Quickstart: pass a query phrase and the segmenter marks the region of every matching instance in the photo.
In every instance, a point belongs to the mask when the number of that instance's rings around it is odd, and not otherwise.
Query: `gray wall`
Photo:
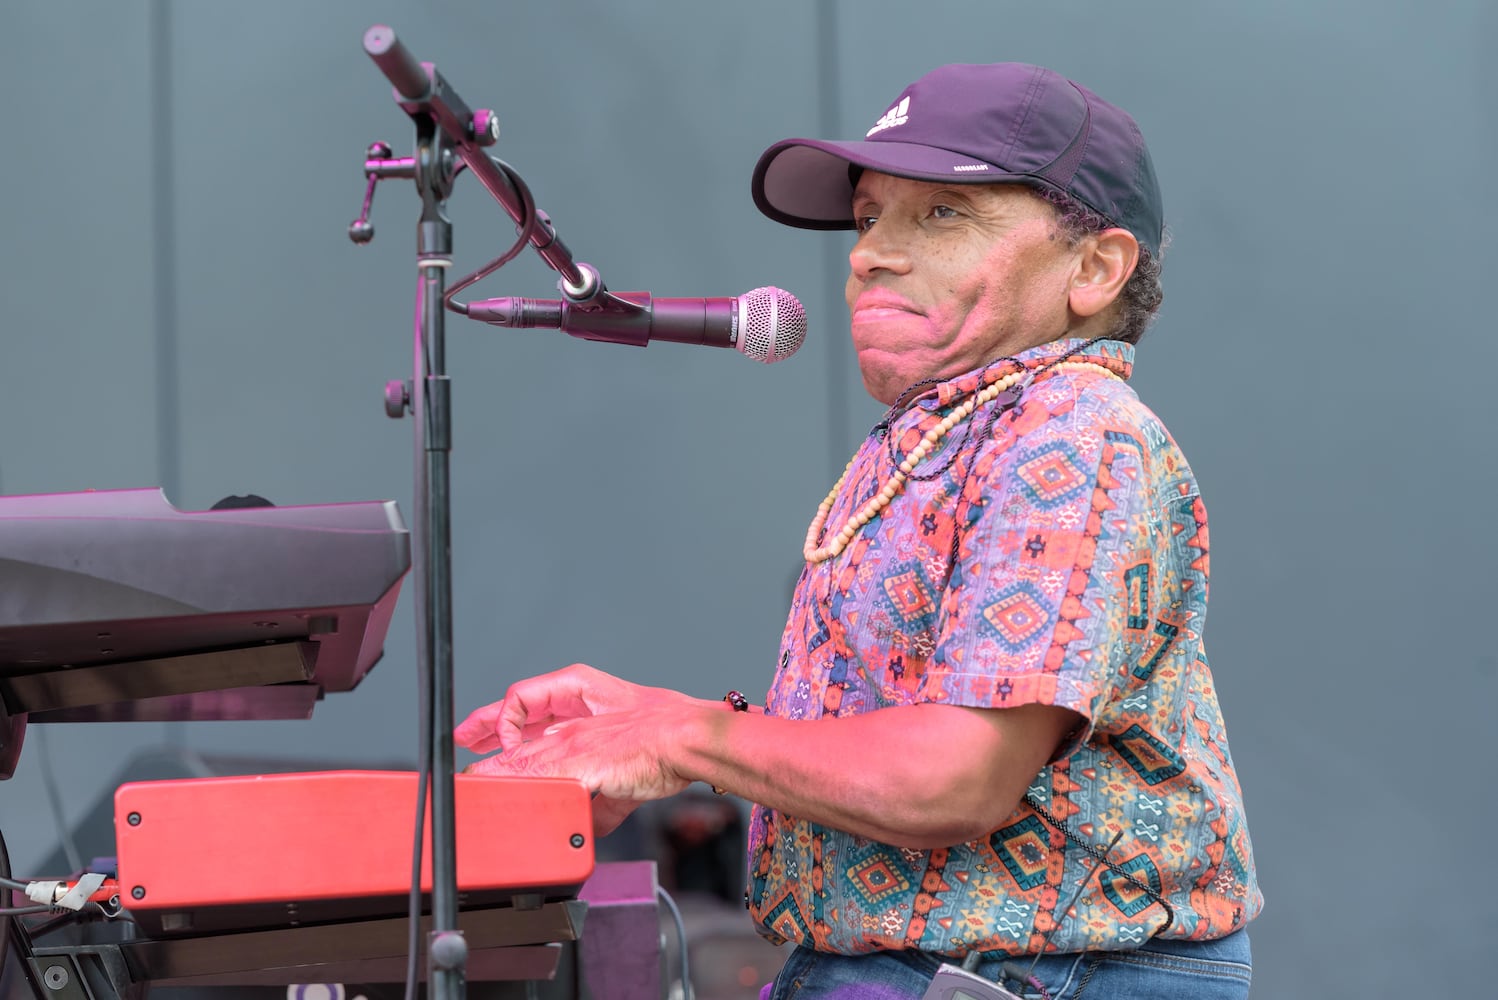
[[[455,526],[457,698],[463,709],[497,697],[511,679],[578,659],[704,696],[766,684],[807,518],[876,412],[853,373],[839,291],[847,238],[783,230],[757,215],[746,193],[753,157],[786,134],[858,134],[908,81],[939,62],[1015,59],[1051,64],[1133,111],[1152,142],[1173,231],[1164,317],[1142,347],[1137,384],[1191,454],[1212,511],[1215,574],[1210,646],[1242,778],[1268,907],[1253,929],[1259,996],[1486,995],[1478,956],[1498,927],[1482,834],[1491,829],[1498,658],[1486,629],[1491,600],[1495,348],[1490,337],[1491,245],[1498,9],[1490,0],[1017,4],[1005,2],[685,2],[79,2],[7,0],[0,12],[0,87],[9,97],[0,276],[5,392],[0,397],[0,492],[15,493],[162,485],[183,509],[252,490],[285,504],[395,497],[410,511],[411,428],[381,415],[380,385],[409,368],[415,197],[391,183],[375,199],[376,242],[357,250],[343,236],[361,198],[361,150],[377,137],[407,149],[410,127],[358,45],[364,27],[384,19],[472,103],[497,106],[505,132],[497,151],[523,173],[577,255],[599,266],[612,287],[667,295],[732,294],[766,283],[794,289],[813,318],[807,346],[793,361],[763,369],[730,354],[663,345],[640,351],[452,322],[448,357],[456,377]],[[153,746],[357,764],[415,758],[413,635],[405,598],[383,663],[356,693],[327,700],[312,722],[53,727],[45,757],[34,734],[15,779],[0,788],[0,823],[21,872],[54,848],[40,769],[49,757],[73,820],[109,789],[124,760]],[[460,267],[497,254],[512,230],[472,182],[453,199]],[[548,295],[553,277],[529,255],[481,288],[484,294]]]

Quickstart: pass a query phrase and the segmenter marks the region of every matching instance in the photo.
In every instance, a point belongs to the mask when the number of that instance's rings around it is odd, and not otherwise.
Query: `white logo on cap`
[[[866,134],[866,138],[886,129],[905,124],[908,120],[908,111],[910,103],[910,98],[907,94],[899,103],[888,110]]]
[[[986,171],[992,168],[987,164],[957,164],[952,169],[957,172],[975,172]]]

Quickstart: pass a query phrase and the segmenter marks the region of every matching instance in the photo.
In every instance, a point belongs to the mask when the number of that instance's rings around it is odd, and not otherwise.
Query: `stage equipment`
[[[970,952],[960,966],[949,963],[942,963],[921,1000],[1023,1000],[1019,994],[1010,991],[1009,986],[1022,991],[1035,990],[1045,1000],[1050,1000],[1049,994],[1034,976],[1035,967],[1060,925],[1058,920],[1042,935],[1042,945],[1026,967],[1021,960],[1002,963],[1000,972],[1003,982],[996,983],[977,975],[974,971],[984,958],[981,952]],[[1124,831],[1118,830],[1105,849],[1091,851],[1092,861],[1086,876],[1079,881],[1057,913],[1068,913],[1101,865],[1107,864],[1107,858],[1122,837]]]
[[[766,286],[732,298],[654,298],[646,292],[612,292],[613,299],[631,304],[631,309],[580,309],[567,301],[504,297],[467,303],[468,317],[502,327],[555,329],[583,339],[636,346],[661,341],[735,349],[754,360],[770,363],[789,357],[803,344],[806,326],[804,311],[798,299],[782,289]]]
[[[376,1000],[396,997],[409,960],[406,917],[377,917],[219,933],[184,933],[150,937],[100,934],[87,943],[50,945],[34,941],[19,921],[12,921],[9,949],[0,961],[0,1000],[140,1000],[152,989],[171,986],[183,1000],[212,1000],[229,987],[244,1000],[366,996]],[[466,965],[479,1000],[660,1000],[666,990],[654,864],[650,862],[601,863],[573,898],[531,899],[517,893],[512,904],[460,910],[458,925],[469,952]]]
[[[260,929],[400,915],[408,906],[412,836],[410,813],[418,778],[411,772],[332,771],[127,783],[115,794],[116,846],[120,889],[136,925],[153,936]],[[458,881],[463,909],[511,905],[525,910],[574,897],[594,868],[589,796],[579,783],[570,780],[459,775],[455,781],[455,830],[459,846]],[[422,891],[431,892],[431,862],[424,857]]]
[[[12,776],[27,723],[308,718],[324,693],[352,690],[379,659],[402,579],[410,564],[409,536],[393,501],[310,506],[253,506],[186,512],[175,509],[158,489],[0,497],[0,779]]]
[[[429,995],[437,1000],[461,1000],[465,951],[457,934],[453,804],[452,635],[450,472],[452,406],[446,364],[445,309],[470,315],[470,305],[454,300],[457,292],[499,269],[529,244],[556,273],[565,305],[558,304],[557,326],[582,336],[640,345],[669,333],[748,346],[750,340],[771,339],[760,360],[775,360],[789,353],[804,333],[804,314],[776,297],[776,323],[796,332],[782,337],[753,318],[754,307],[701,305],[703,319],[684,318],[698,307],[663,306],[659,321],[647,293],[613,294],[605,286],[597,269],[576,260],[517,172],[485,151],[499,140],[499,119],[491,109],[472,110],[432,63],[419,62],[386,25],[375,25],[364,34],[364,50],[393,85],[395,100],[415,126],[415,150],[411,157],[393,157],[390,145],[376,142],[367,148],[364,169],[367,183],[360,216],[349,226],[349,238],[362,245],[374,237],[369,211],[378,181],[393,177],[414,179],[422,205],[417,227],[417,285],[412,378],[386,385],[386,412],[395,419],[410,413],[415,420],[417,513],[413,520],[420,666],[424,691],[421,775],[429,776],[432,844],[432,938],[427,947]],[[453,235],[446,204],[459,172],[471,172],[517,225],[518,237],[506,252],[449,287],[445,275],[452,262]],[[419,810],[428,802],[425,780],[417,792]]]

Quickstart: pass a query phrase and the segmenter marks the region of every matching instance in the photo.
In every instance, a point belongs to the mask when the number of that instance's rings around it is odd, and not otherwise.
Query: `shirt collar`
[[[1088,362],[1106,368],[1126,380],[1132,372],[1134,345],[1125,342],[1110,340],[1099,341],[1083,350],[1076,350],[1088,341],[1081,338],[1066,338],[1034,347],[1007,358],[1002,358],[927,389],[914,403],[926,410],[942,409],[1016,371],[1018,365],[1033,370],[1044,367],[1074,351],[1066,360],[1070,362]]]

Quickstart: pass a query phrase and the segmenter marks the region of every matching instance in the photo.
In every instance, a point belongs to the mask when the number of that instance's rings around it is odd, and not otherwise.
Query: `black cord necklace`
[[[1028,377],[995,401],[986,418],[980,442],[989,438],[998,416],[1017,405],[1025,390],[1041,376],[1107,338],[1096,337],[1079,344],[1046,364],[1032,370]],[[900,459],[895,452],[894,436],[888,433],[896,416],[920,397],[911,397],[911,392],[947,381],[939,378],[924,380],[906,389],[886,414],[874,427],[874,433],[884,436],[888,458],[893,466],[898,467]],[[937,469],[919,474],[912,472],[906,477],[912,481],[929,481],[943,475],[967,447],[972,437],[972,425],[978,419],[976,414],[964,423],[962,436],[949,446],[946,459]],[[1013,356],[1006,356],[989,363],[979,374],[979,385],[992,381],[988,375],[995,367],[1006,363],[1014,365],[1014,371],[1025,369],[1025,365]]]

